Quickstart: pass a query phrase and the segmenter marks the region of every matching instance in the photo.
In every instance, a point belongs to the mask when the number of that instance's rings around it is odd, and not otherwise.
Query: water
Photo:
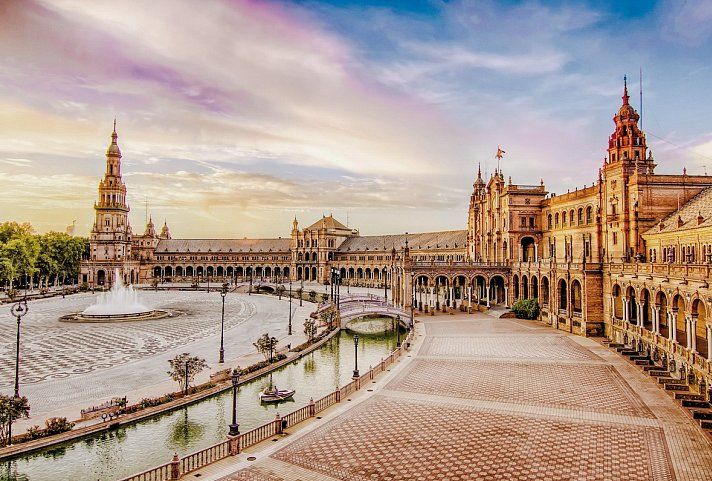
[[[115,281],[110,291],[101,294],[96,303],[86,308],[81,314],[96,316],[105,315],[121,315],[136,314],[149,312],[152,310],[139,302],[137,293],[132,286],[124,286],[118,269],[115,269],[114,276]]]
[[[84,480],[89,481],[119,479],[167,462],[176,451],[180,456],[202,449],[225,439],[231,419],[231,389],[223,393],[190,406],[126,427],[12,460],[0,462],[0,481]],[[271,382],[268,375],[240,386],[238,398],[238,422],[242,433],[274,419],[276,413],[285,414],[306,405],[311,397],[316,400],[350,381],[354,365],[353,333],[343,330],[320,349],[272,373],[272,382],[279,387],[296,389],[294,401],[273,405],[261,405],[257,397],[259,392]],[[374,332],[381,326],[390,326],[390,320],[373,319],[351,323],[359,332],[359,369],[364,372],[395,348],[396,341],[393,331],[368,334],[362,332]]]

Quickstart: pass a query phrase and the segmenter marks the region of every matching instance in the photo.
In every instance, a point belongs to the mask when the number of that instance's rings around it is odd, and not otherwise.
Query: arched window
[[[578,209],[578,214],[577,221],[578,225],[582,225],[583,223],[583,209],[581,208]]]
[[[592,207],[590,206],[588,206],[586,210],[586,222],[587,224],[591,224],[592,222]]]
[[[558,229],[559,223],[559,213],[556,213],[555,216],[555,225]]]
[[[550,213],[548,216],[548,221],[547,226],[548,224],[548,229],[552,229],[552,216]]]
[[[562,213],[562,226],[566,226],[567,224],[567,212],[565,211],[563,212]]]

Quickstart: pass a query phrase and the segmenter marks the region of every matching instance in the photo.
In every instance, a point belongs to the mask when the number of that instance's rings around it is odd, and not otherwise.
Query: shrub
[[[511,309],[515,314],[517,318],[524,319],[529,319],[533,320],[538,318],[539,314],[539,310],[538,299],[524,299],[522,300],[518,300],[513,304]]]

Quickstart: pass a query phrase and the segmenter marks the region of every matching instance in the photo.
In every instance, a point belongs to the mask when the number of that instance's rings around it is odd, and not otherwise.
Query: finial
[[[622,98],[623,99],[623,103],[624,105],[628,105],[629,103],[629,97],[627,89],[627,77],[628,76],[624,75],[624,94]]]
[[[116,118],[115,116],[113,123],[113,133],[116,133]]]

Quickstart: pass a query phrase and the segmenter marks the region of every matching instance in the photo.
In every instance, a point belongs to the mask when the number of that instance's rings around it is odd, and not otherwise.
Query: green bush
[[[538,318],[540,309],[538,303],[538,299],[534,298],[530,299],[517,300],[512,306],[511,310],[515,314],[517,318],[524,319],[528,319],[533,320]]]

